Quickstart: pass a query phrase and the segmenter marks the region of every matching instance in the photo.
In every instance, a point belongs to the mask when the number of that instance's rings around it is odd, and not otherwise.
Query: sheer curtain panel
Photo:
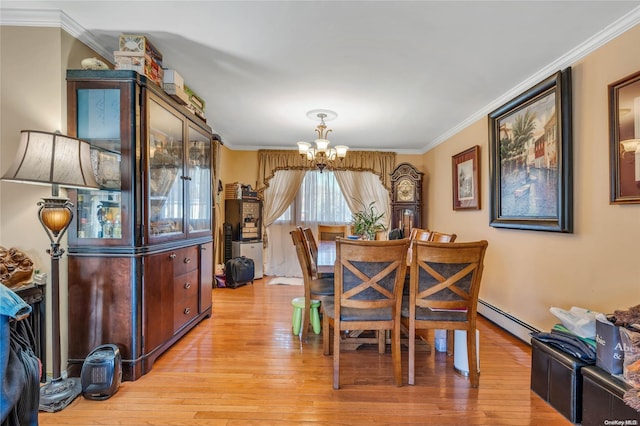
[[[335,173],[336,179],[352,212],[367,208],[372,201],[376,210],[381,213],[384,213],[383,222],[388,231],[391,215],[390,197],[389,192],[383,185],[380,178],[371,172],[337,171]]]
[[[295,248],[292,243],[289,232],[294,226],[292,222],[274,223],[288,208],[297,194],[305,174],[305,170],[281,170],[274,173],[263,193],[263,214],[266,250],[265,257],[265,274],[281,276],[302,276],[298,263],[293,263],[289,260],[296,257]]]

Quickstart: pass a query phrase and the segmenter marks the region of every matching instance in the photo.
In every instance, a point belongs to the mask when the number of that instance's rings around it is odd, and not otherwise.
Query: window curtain
[[[339,164],[336,170],[360,171],[368,171],[378,176],[384,188],[391,192],[391,177],[394,167],[396,154],[392,152],[364,151],[349,151],[344,159]],[[273,177],[276,171],[281,170],[309,170],[314,168],[294,150],[258,150],[258,171],[257,190],[262,193],[269,184],[268,183]]]
[[[352,212],[368,208],[369,205],[372,201],[377,212],[384,213],[383,223],[388,231],[391,218],[391,211],[389,191],[383,185],[380,178],[371,172],[335,171],[336,179]]]
[[[219,181],[220,171],[220,160],[221,142],[214,139],[212,148],[213,154],[212,169],[212,196],[214,221],[213,222],[214,250],[214,264],[224,264],[224,245],[223,224],[224,212],[221,204],[222,188],[219,187],[220,179]]]
[[[263,212],[264,232],[263,243],[266,248],[265,255],[265,274],[281,276],[301,276],[301,272],[297,262],[291,262],[290,259],[298,259],[289,233],[293,228],[293,224],[274,224],[273,222],[284,213],[295,197],[306,172],[301,170],[278,170],[270,180],[263,192]],[[275,244],[268,244],[272,240]]]
[[[283,224],[273,223],[277,215],[268,226],[265,219],[265,230],[268,243],[265,258],[265,274],[280,276],[301,276],[301,272],[289,233],[295,224]],[[258,176],[256,189],[266,204],[267,191],[278,171],[293,170],[305,171],[313,169],[306,159],[302,158],[296,150],[258,150]],[[345,159],[340,162],[337,169],[341,171],[364,172],[370,172],[377,177],[382,184],[386,194],[377,199],[389,199],[389,193],[391,189],[391,176],[395,163],[395,153],[391,152],[361,151],[349,151]],[[361,193],[367,194],[367,200],[375,190],[370,189]],[[344,193],[348,203],[351,195]],[[356,193],[354,189],[349,189],[352,194]],[[354,183],[350,188],[354,188],[358,185]],[[314,227],[313,223],[305,226]],[[390,212],[385,215],[390,218]],[[345,187],[350,186],[346,182]],[[371,182],[368,186],[374,186]],[[391,207],[387,206],[384,211]]]

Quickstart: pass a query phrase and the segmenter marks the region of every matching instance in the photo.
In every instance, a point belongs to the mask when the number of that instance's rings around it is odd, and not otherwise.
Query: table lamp
[[[51,258],[51,283],[53,379],[40,388],[40,410],[53,412],[62,410],[81,393],[80,379],[67,377],[66,368],[61,375],[60,330],[59,279],[59,260],[65,252],[60,246],[60,241],[67,229],[73,217],[72,203],[66,198],[59,197],[59,186],[74,188],[98,188],[91,165],[90,146],[87,142],[57,133],[26,130],[21,132],[20,144],[15,159],[1,180],[44,185],[51,185],[52,191],[51,197],[43,198],[38,202],[38,217],[52,245],[47,251]]]

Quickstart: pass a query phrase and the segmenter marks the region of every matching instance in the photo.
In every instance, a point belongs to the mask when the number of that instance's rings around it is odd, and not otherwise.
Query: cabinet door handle
[[[174,259],[176,258],[176,254],[174,253],[173,253],[170,255],[169,256],[170,259]]]
[[[190,282],[186,282],[184,285],[184,289],[189,289],[191,287],[191,283]]]
[[[189,176],[181,176],[181,179],[189,181],[190,181],[193,179]]]
[[[183,309],[185,310],[183,311],[185,315],[188,315],[190,312],[190,308],[186,307],[188,308]]]
[[[187,264],[191,262],[191,258],[184,258],[184,260],[183,260],[185,264]]]

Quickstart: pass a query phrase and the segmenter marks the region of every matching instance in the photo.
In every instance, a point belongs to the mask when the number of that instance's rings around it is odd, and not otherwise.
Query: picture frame
[[[609,103],[610,162],[610,204],[625,204],[640,203],[640,71],[608,85]]]
[[[452,156],[452,176],[453,210],[480,210],[480,186],[479,182],[480,176],[480,172],[479,153],[480,147],[476,145],[464,151]]]
[[[553,74],[533,87],[514,98],[489,114],[490,175],[491,185],[490,227],[569,233],[573,232],[572,120],[571,111],[571,67]]]

